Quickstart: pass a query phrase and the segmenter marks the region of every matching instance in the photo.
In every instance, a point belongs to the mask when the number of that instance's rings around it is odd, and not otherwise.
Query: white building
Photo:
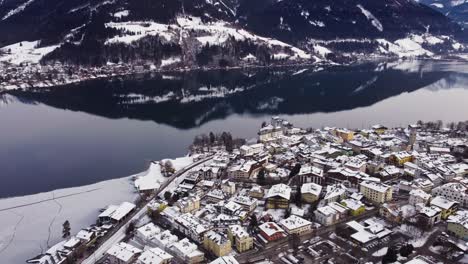
[[[331,225],[335,223],[339,220],[339,212],[327,205],[328,206],[319,207],[314,213],[315,217],[315,221],[325,226]]]
[[[173,252],[179,257],[184,260],[185,263],[200,263],[204,261],[204,253],[199,250],[196,244],[190,242],[188,238],[185,238],[173,244],[170,247],[171,251]]]
[[[170,263],[173,258],[173,256],[163,250],[159,248],[148,248],[139,256],[137,261],[136,264],[166,264]]]
[[[291,215],[291,216],[287,218],[280,221],[280,224],[283,228],[288,234],[302,234],[310,231],[311,229],[311,222],[295,215]]]
[[[432,195],[435,196],[442,196],[448,199],[456,201],[461,205],[464,207],[468,207],[468,190],[463,184],[459,183],[448,183],[441,186],[437,187],[432,190]]]
[[[129,264],[134,262],[142,251],[142,250],[139,249],[131,245],[124,242],[120,242],[120,243],[114,245],[106,252],[107,260],[108,258],[110,264]]]
[[[252,145],[244,145],[240,147],[240,151],[241,155],[246,156],[251,156],[260,153],[264,150],[264,144],[260,143]]]
[[[431,197],[431,195],[427,193],[420,189],[413,189],[409,194],[409,204],[410,204],[414,206],[417,204],[427,204]]]

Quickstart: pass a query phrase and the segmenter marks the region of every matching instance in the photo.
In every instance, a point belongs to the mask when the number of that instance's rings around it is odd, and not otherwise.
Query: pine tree
[[[252,230],[258,226],[258,220],[256,214],[252,214],[250,218],[249,227],[250,230]]]
[[[64,238],[66,238],[70,236],[70,230],[71,232],[70,224],[68,220],[67,220],[63,223],[63,227],[62,236]]]
[[[209,135],[210,143],[212,146],[215,142],[215,136],[213,132],[210,132]]]
[[[301,192],[302,184],[299,184],[297,187],[295,198],[295,202],[298,207],[302,207],[302,196]]]
[[[259,172],[257,176],[257,180],[260,185],[266,184],[265,183],[265,170],[263,167]]]

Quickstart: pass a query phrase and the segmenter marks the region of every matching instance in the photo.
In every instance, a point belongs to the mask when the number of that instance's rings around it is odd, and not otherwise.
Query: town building
[[[322,207],[317,208],[314,212],[315,217],[315,221],[325,226],[333,225],[333,224],[337,223],[340,218],[340,213],[331,207],[327,205]]]
[[[360,192],[370,201],[374,203],[381,204],[388,202],[392,200],[393,188],[384,184],[379,183],[370,181],[365,181],[360,184]]]
[[[200,263],[204,263],[205,259],[204,253],[199,250],[196,244],[190,242],[188,238],[185,238],[181,240],[170,245],[169,249],[176,255],[183,260],[184,260],[184,263],[191,264]]]
[[[136,264],[168,264],[172,262],[173,256],[163,250],[159,248],[155,247],[156,248],[148,248],[144,250],[142,254],[138,257]]]
[[[303,183],[301,187],[301,196],[303,201],[307,203],[312,203],[318,200],[319,200],[322,189],[322,186],[314,183]]]
[[[135,210],[136,205],[128,202],[123,202],[120,206],[112,205],[111,205],[103,212],[98,216],[98,219],[100,223],[118,223],[125,219],[129,214]]]
[[[350,214],[353,216],[357,216],[360,215],[365,212],[365,205],[360,201],[350,198],[340,201],[342,202],[340,203],[350,210]]]
[[[308,232],[311,231],[311,222],[300,217],[295,215],[291,215],[291,216],[287,218],[280,221],[280,224],[285,231],[289,234],[296,234],[300,235]]]
[[[199,197],[195,195],[196,196],[191,196],[182,198],[180,199],[176,202],[176,206],[179,208],[181,213],[193,213],[198,210],[200,209],[200,199]]]
[[[214,231],[210,231],[205,234],[203,244],[204,248],[212,253],[217,257],[224,256],[228,255],[232,250],[231,245],[231,241],[225,236],[221,234]]]
[[[265,198],[266,198],[266,203],[265,207],[271,209],[279,209],[277,208],[285,209],[289,208],[289,203],[291,196],[291,189],[288,185],[282,184],[278,184],[274,185],[269,189],[267,194]]]
[[[441,196],[454,201],[458,202],[461,206],[466,207],[468,207],[468,189],[464,184],[455,182],[451,182],[453,183],[447,183],[443,185],[437,187],[433,189],[432,190],[431,192],[433,196]]]
[[[228,237],[237,250],[237,251],[241,253],[252,249],[254,245],[253,240],[253,239],[245,229],[245,228],[239,225],[233,225],[228,227]]]
[[[143,251],[131,245],[124,242],[120,242],[120,243],[113,245],[106,253],[107,260],[108,260],[110,264],[127,264],[134,263],[138,257],[142,252]]]
[[[438,208],[441,209],[441,215],[442,219],[447,219],[449,216],[454,214],[458,209],[458,202],[447,199],[442,196],[437,196],[430,201],[430,205]]]
[[[260,235],[264,238],[266,242],[271,242],[286,237],[286,232],[279,226],[276,223],[272,222],[265,222],[258,227]]]
[[[449,216],[447,220],[447,229],[449,233],[454,235],[459,238],[464,239],[462,240],[468,241],[468,211],[464,210],[463,211],[459,211],[454,215]]]
[[[414,206],[417,204],[424,204],[424,205],[428,204],[429,201],[431,197],[431,195],[427,193],[420,189],[414,189],[410,191],[409,196],[409,204]]]

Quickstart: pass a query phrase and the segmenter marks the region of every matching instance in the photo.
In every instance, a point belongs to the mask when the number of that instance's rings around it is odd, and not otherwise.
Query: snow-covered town
[[[163,263],[350,263],[395,263],[424,264],[468,262],[468,141],[468,122],[444,124],[440,122],[422,122],[404,127],[390,128],[380,125],[358,130],[347,128],[325,127],[318,129],[297,127],[280,117],[272,117],[270,121],[259,124],[258,138],[250,140],[233,139],[229,133],[200,135],[195,138],[188,157],[151,162],[148,170],[131,177],[139,199],[108,206],[96,214],[96,223],[72,234],[68,225],[64,223],[64,240],[27,262],[43,264],[74,263],[148,264]]]

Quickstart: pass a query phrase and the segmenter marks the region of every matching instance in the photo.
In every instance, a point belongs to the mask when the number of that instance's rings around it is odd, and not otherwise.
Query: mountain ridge
[[[310,63],[347,63],[369,55],[379,57],[429,57],[464,52],[467,47],[458,41],[463,38],[464,30],[442,14],[422,4],[409,0],[383,0],[378,2],[369,0],[337,0],[332,3],[322,0],[312,2],[304,0],[258,0],[254,1],[240,0],[114,0],[110,1],[96,0],[47,0],[47,8],[45,0],[4,0],[0,6],[0,46],[4,46],[0,51],[0,61],[15,64],[31,62],[46,64],[60,63],[77,65],[96,66],[117,63],[152,65],[156,68],[165,67],[204,67]],[[24,41],[36,44],[27,51],[20,43]],[[37,26],[29,30],[32,23]],[[31,60],[23,60],[24,56]]]

